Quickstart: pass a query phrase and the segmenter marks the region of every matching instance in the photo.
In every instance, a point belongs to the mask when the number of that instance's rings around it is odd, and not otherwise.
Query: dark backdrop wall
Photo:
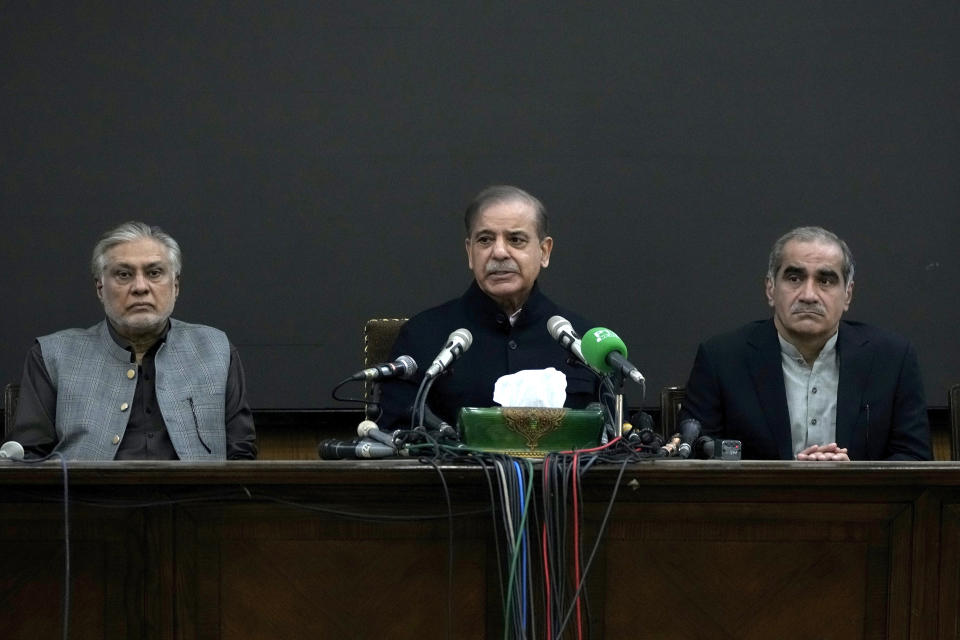
[[[0,11],[3,248],[0,381],[18,381],[25,352],[35,336],[70,326],[89,326],[102,317],[86,262],[100,232],[128,218],[159,223],[181,241],[186,260],[177,317],[222,327],[241,350],[254,408],[332,408],[331,387],[361,365],[361,326],[367,317],[407,315],[459,294],[468,284],[460,211],[475,192],[489,183],[514,182],[542,198],[550,212],[556,252],[541,284],[555,298],[621,334],[649,382],[648,407],[662,385],[684,383],[699,340],[769,313],[761,290],[767,252],[778,234],[801,223],[826,225],[848,240],[859,262],[851,317],[896,329],[914,340],[919,352],[931,405],[944,405],[947,385],[960,380],[957,237],[960,230],[960,6],[954,0],[820,3],[675,1],[517,4],[508,2],[148,2],[117,3],[4,2]]]

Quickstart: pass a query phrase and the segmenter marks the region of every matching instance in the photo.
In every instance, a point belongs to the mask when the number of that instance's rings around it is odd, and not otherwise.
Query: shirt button
[[[121,404],[120,407],[121,412],[122,412],[126,411],[129,407],[128,403],[125,402]]]
[[[134,369],[129,369],[126,373],[126,375],[128,379],[132,379],[135,377],[136,373]]]
[[[147,414],[151,414],[152,412],[150,408],[148,406],[145,410],[145,411]]]
[[[507,321],[506,317],[502,314],[497,314],[496,319],[497,324],[501,325],[505,323]]]
[[[120,440],[120,436],[115,434],[112,438],[111,442],[114,446],[115,445],[119,444]]]
[[[152,433],[148,433],[147,436],[148,439],[152,439],[154,436],[154,434]]]
[[[817,419],[815,418],[811,420],[811,424],[814,425],[818,424],[817,423]]]
[[[818,390],[816,387],[813,387],[811,391],[812,394],[816,394]]]
[[[508,341],[508,347],[512,350],[516,350],[518,347],[517,343],[513,340]]]

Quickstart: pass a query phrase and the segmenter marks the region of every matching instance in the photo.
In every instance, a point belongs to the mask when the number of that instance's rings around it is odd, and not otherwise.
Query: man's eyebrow
[[[138,266],[127,262],[116,262],[108,266],[109,269],[119,269],[136,270]],[[151,269],[159,267],[166,268],[166,263],[162,261],[155,261],[143,265],[143,270]]]
[[[834,277],[839,279],[839,275],[837,271],[831,268],[824,267],[817,270],[817,275],[821,277]]]
[[[529,234],[528,231],[522,228],[517,229],[510,229],[502,231],[503,234],[510,236],[522,235],[528,238]],[[495,235],[499,232],[489,229],[484,228],[482,229],[478,229],[472,233],[472,237],[476,237],[484,234]]]
[[[783,268],[782,275],[805,275],[805,270],[801,267],[793,265],[788,265]]]

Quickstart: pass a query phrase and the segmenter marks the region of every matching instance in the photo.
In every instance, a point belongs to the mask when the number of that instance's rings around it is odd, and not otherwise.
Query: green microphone
[[[586,332],[581,339],[581,347],[584,359],[590,366],[599,371],[607,374],[618,373],[630,379],[639,384],[643,384],[645,379],[637,367],[627,360],[628,351],[622,339],[614,332],[606,328],[598,327]]]

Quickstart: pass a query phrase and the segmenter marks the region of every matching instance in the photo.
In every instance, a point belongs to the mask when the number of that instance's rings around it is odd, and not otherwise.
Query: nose
[[[510,256],[507,250],[507,242],[505,238],[501,237],[497,237],[494,243],[493,248],[493,255],[498,258],[502,259]]]
[[[814,278],[807,278],[804,282],[800,291],[800,299],[804,301],[818,301],[816,282]]]
[[[141,272],[137,272],[132,282],[132,292],[137,293],[144,293],[149,291],[148,282],[146,276]]]

